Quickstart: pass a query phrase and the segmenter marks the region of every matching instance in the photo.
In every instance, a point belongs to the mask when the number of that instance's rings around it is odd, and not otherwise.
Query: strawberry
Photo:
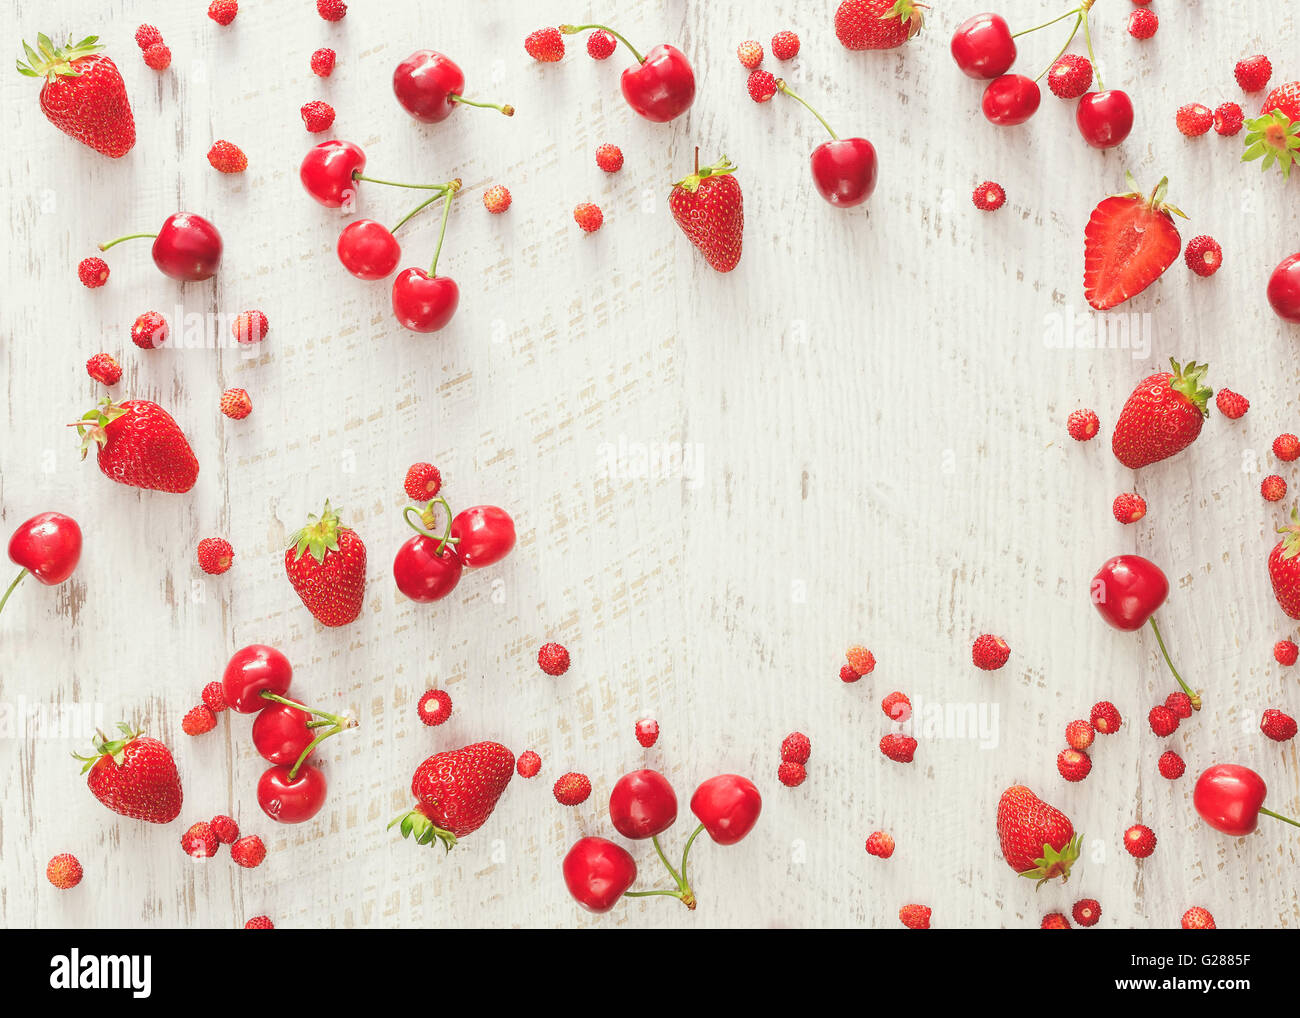
[[[514,773],[515,757],[505,746],[495,742],[486,741],[430,756],[421,763],[414,773],[410,790],[418,802],[414,808],[391,822],[389,828],[399,824],[403,838],[414,836],[416,843],[423,845],[440,840],[448,851],[462,838],[476,831],[487,821]]]
[[[251,930],[270,930],[275,928],[273,923],[270,918],[264,915],[260,915],[250,918],[244,925],[244,929]]]
[[[908,929],[929,929],[932,912],[930,907],[917,904],[908,904],[899,909],[899,920]]]
[[[1053,912],[1044,916],[1040,924],[1040,929],[1046,930],[1053,929],[1070,929],[1071,926],[1067,918],[1063,913],[1057,912]]]
[[[1147,858],[1153,853],[1157,840],[1152,830],[1144,825],[1136,824],[1126,830],[1123,837],[1124,846],[1129,853],[1136,858]]]
[[[1122,524],[1129,524],[1137,522],[1145,516],[1147,507],[1144,499],[1136,493],[1122,493],[1113,500],[1112,512],[1116,520]]]
[[[190,856],[196,858],[212,858],[219,850],[220,843],[209,823],[200,821],[191,826],[182,836],[180,842],[182,849]]]
[[[65,890],[70,889],[79,884],[83,876],[83,869],[78,859],[72,854],[65,853],[52,857],[46,867],[46,876],[50,883],[57,888]]]
[[[224,687],[221,681],[213,681],[204,686],[201,695],[202,702],[215,713],[220,713],[229,708],[224,695]]]
[[[537,658],[539,666],[544,673],[553,676],[559,676],[565,673],[570,666],[570,656],[568,651],[561,643],[547,642],[540,647]]]
[[[1092,409],[1079,409],[1071,412],[1067,420],[1067,431],[1071,438],[1077,441],[1088,441],[1097,435],[1100,425],[1098,415]]]
[[[605,143],[597,147],[596,154],[596,162],[599,168],[608,173],[615,173],[623,167],[624,157],[620,148],[616,145]]]
[[[298,531],[284,556],[285,571],[295,591],[311,613],[323,626],[336,627],[351,624],[361,613],[365,586],[366,548],[360,537],[350,528],[343,526],[327,499],[321,516],[310,515],[308,524]]]
[[[320,17],[327,21],[334,22],[341,21],[347,12],[347,4],[342,0],[316,0],[316,8]]]
[[[206,573],[213,575],[218,575],[225,572],[230,568],[233,558],[233,550],[229,542],[221,538],[204,538],[197,544],[197,557],[200,568]]]
[[[257,834],[236,840],[231,846],[231,857],[236,864],[245,868],[256,868],[266,858],[267,850],[262,840]]]
[[[1065,730],[1066,740],[1071,748],[1082,751],[1090,747],[1095,739],[1095,730],[1090,722],[1082,720],[1075,720],[1068,723]]]
[[[1272,447],[1273,454],[1280,460],[1284,462],[1291,462],[1300,457],[1300,438],[1290,433],[1280,435],[1273,440]]]
[[[782,761],[778,768],[778,779],[785,787],[797,787],[803,783],[806,778],[806,769],[803,764],[792,761]]]
[[[1075,903],[1072,909],[1072,915],[1074,919],[1080,926],[1089,927],[1096,925],[1102,915],[1102,910],[1098,901],[1094,899],[1082,899]]]
[[[336,52],[332,49],[324,47],[313,52],[310,59],[310,67],[313,73],[321,77],[329,77],[332,73],[336,60]]]
[[[144,63],[153,70],[161,71],[167,69],[171,65],[172,55],[170,49],[163,43],[154,43],[144,50],[143,55]]]
[[[165,41],[159,29],[152,25],[148,24],[142,24],[137,29],[134,36],[136,42],[138,46],[142,51],[146,49],[151,45]]]
[[[565,50],[563,37],[557,27],[546,27],[533,32],[526,37],[524,44],[527,54],[537,61],[542,62],[557,62],[563,58]]]
[[[1206,277],[1213,275],[1222,265],[1222,248],[1214,238],[1207,235],[1198,235],[1188,242],[1184,255],[1184,259],[1188,267],[1199,276]]]
[[[863,676],[849,665],[845,664],[840,669],[839,676],[842,682],[849,683],[857,682]]]
[[[86,368],[88,376],[106,386],[115,385],[121,378],[122,370],[117,361],[110,355],[106,353],[99,353],[94,355],[87,361]]]
[[[983,670],[997,670],[1004,666],[1009,658],[1010,652],[1008,644],[1002,638],[989,634],[981,634],[974,642],[972,648],[972,657],[974,665]]]
[[[168,324],[163,316],[155,311],[148,311],[138,316],[131,327],[130,337],[134,345],[142,349],[156,349],[164,345],[169,337],[170,332]]]
[[[1225,417],[1235,420],[1243,416],[1249,409],[1249,400],[1229,389],[1223,388],[1218,391],[1216,398],[1216,406]]]
[[[1060,56],[1050,69],[1047,80],[1049,89],[1059,98],[1066,100],[1078,99],[1091,89],[1094,73],[1091,61],[1078,54],[1070,53]]]
[[[1239,86],[1247,93],[1262,91],[1267,85],[1272,73],[1272,65],[1268,57],[1264,55],[1256,55],[1238,62],[1234,69],[1234,75]]]
[[[1163,738],[1173,734],[1179,726],[1179,719],[1171,709],[1164,705],[1157,705],[1149,711],[1148,719],[1151,729],[1158,737]]]
[[[1180,756],[1175,752],[1171,750],[1162,754],[1158,760],[1158,770],[1161,776],[1169,780],[1175,780],[1183,775],[1186,765]]]
[[[992,181],[985,181],[974,190],[972,198],[974,206],[978,209],[984,211],[996,211],[1002,207],[1006,198],[1005,191],[1001,185]]]
[[[241,388],[231,388],[222,393],[219,405],[222,414],[234,420],[241,420],[247,418],[252,410],[252,404],[248,392]]]
[[[1251,161],[1263,156],[1262,170],[1267,170],[1277,162],[1284,176],[1288,178],[1293,164],[1300,160],[1300,81],[1291,81],[1271,91],[1261,106],[1261,116],[1246,122],[1247,131],[1242,161]]]
[[[1153,374],[1138,383],[1122,409],[1112,436],[1112,450],[1117,459],[1129,469],[1137,469],[1173,456],[1191,444],[1200,433],[1204,418],[1208,415],[1207,402],[1213,391],[1201,383],[1208,366],[1193,361],[1181,366],[1171,358],[1172,371]]]
[[[1199,103],[1192,103],[1181,106],[1176,112],[1176,126],[1183,135],[1189,137],[1198,137],[1207,133],[1213,125],[1214,120],[1212,111],[1204,105]]]
[[[210,825],[217,837],[219,842],[223,844],[231,844],[240,838],[238,825],[233,818],[223,815],[217,815],[211,820]]]
[[[131,729],[127,724],[119,724],[123,738],[111,741],[101,732],[96,733],[93,756],[76,758],[86,762],[81,773],[87,773],[87,784],[92,794],[112,812],[134,819],[161,824],[169,823],[177,817],[182,807],[183,794],[174,759],[164,744]]]
[[[734,173],[735,168],[725,156],[718,163],[702,168],[696,166],[695,172],[674,184],[669,197],[669,207],[675,221],[691,243],[701,251],[709,265],[718,272],[729,272],[735,268],[741,257],[744,221],[742,191]]]
[[[320,100],[316,100],[304,104],[299,111],[306,130],[310,133],[319,133],[329,129],[332,125],[336,116],[334,108],[329,104]]]
[[[207,158],[211,166],[220,172],[228,174],[240,173],[246,170],[248,165],[248,159],[244,152],[232,143],[225,140],[219,140],[212,145],[207,154]]]
[[[404,489],[409,498],[418,502],[425,503],[432,499],[436,498],[441,488],[442,481],[440,473],[436,467],[430,463],[420,462],[409,467],[404,480]]]
[[[1057,759],[1057,770],[1066,781],[1075,782],[1081,781],[1088,776],[1092,767],[1091,760],[1087,753],[1081,750],[1067,749],[1059,753]]]
[[[754,40],[748,40],[741,43],[737,49],[737,57],[742,66],[750,70],[757,68],[762,62],[764,54],[762,45]]]
[[[1183,691],[1179,690],[1169,694],[1165,701],[1165,705],[1178,719],[1187,719],[1191,718],[1195,708],[1189,695]]]
[[[1294,718],[1275,708],[1270,708],[1263,712],[1260,728],[1263,733],[1272,740],[1280,742],[1287,741],[1295,737],[1297,733],[1297,723]]]
[[[578,772],[567,772],[558,779],[553,787],[553,793],[557,801],[563,806],[575,806],[580,804],[588,798],[591,792],[591,782],[587,776]]]
[[[1084,291],[1089,304],[1096,310],[1108,310],[1134,297],[1156,281],[1181,252],[1181,240],[1173,216],[1186,217],[1179,209],[1165,202],[1168,184],[1167,178],[1163,178],[1148,198],[1137,192],[1131,174],[1127,179],[1134,190],[1108,197],[1094,208],[1085,232],[1085,260]]]
[[[589,203],[581,203],[574,208],[573,215],[575,221],[585,233],[592,233],[599,229],[603,223],[603,214],[599,206]]]
[[[793,732],[782,741],[780,749],[780,757],[783,762],[791,762],[805,765],[810,757],[811,747],[810,739],[804,734],[800,732]]]
[[[111,158],[120,158],[130,151],[135,141],[135,126],[123,79],[112,59],[99,54],[98,36],[90,36],[74,44],[70,42],[62,47],[55,47],[46,35],[40,34],[36,51],[23,42],[27,63],[18,62],[18,71],[26,76],[45,78],[40,94],[41,109],[49,121],[66,134]]]
[[[871,651],[860,645],[853,645],[846,650],[845,654],[848,665],[859,678],[871,673],[875,667],[876,661]]]
[[[1290,524],[1277,528],[1277,532],[1284,535],[1272,550],[1268,559],[1268,569],[1276,600],[1284,612],[1293,619],[1300,619],[1300,556],[1300,513],[1293,507]]]
[[[866,840],[865,846],[867,853],[880,858],[888,858],[892,855],[895,848],[895,841],[889,834],[881,831],[874,831]]]
[[[190,709],[182,720],[182,730],[186,735],[195,736],[207,733],[216,727],[216,718],[214,712],[205,705],[201,704]]]
[[[444,690],[427,690],[420,698],[417,705],[417,714],[422,723],[427,726],[434,727],[442,724],[450,718],[452,711],[452,702],[450,697]]]
[[[1158,29],[1158,17],[1156,13],[1148,8],[1143,7],[1131,12],[1128,22],[1127,29],[1131,36],[1140,40],[1145,40],[1154,36]]]
[[[501,214],[509,208],[512,201],[512,197],[508,189],[501,185],[496,185],[484,191],[483,202],[485,207],[492,215]]]
[[[1060,811],[1041,800],[1027,786],[1017,785],[1005,790],[998,803],[996,824],[1002,853],[1010,867],[1024,877],[1036,880],[1040,884],[1058,876],[1064,881],[1068,880],[1069,871],[1079,854],[1080,836],[1076,835],[1071,821]]]
[[[596,60],[603,60],[611,56],[615,49],[617,44],[612,34],[602,29],[592,32],[588,37],[586,47],[589,55]]]
[[[771,49],[773,56],[779,60],[786,61],[793,59],[798,53],[800,48],[800,40],[794,32],[786,30],[776,33],[771,40]]]
[[[238,5],[236,0],[213,0],[208,9],[207,14],[210,19],[222,26],[229,25],[235,18],[238,12]]]
[[[1217,928],[1212,914],[1206,909],[1202,907],[1194,907],[1187,910],[1181,918],[1181,925],[1183,929],[1192,930],[1213,930]]]
[[[880,752],[894,762],[909,763],[913,761],[913,756],[918,744],[916,738],[898,733],[889,733],[882,737],[879,744]]]
[[[1271,502],[1279,501],[1285,497],[1287,492],[1287,483],[1280,475],[1268,475],[1261,483],[1261,494],[1264,499]]]
[[[1116,707],[1108,701],[1101,701],[1093,706],[1090,713],[1090,721],[1096,731],[1103,734],[1112,734],[1119,730],[1122,724],[1122,718]]]
[[[835,33],[842,45],[849,50],[882,49],[896,48],[914,36],[924,27],[923,11],[928,7],[913,0],[844,0],[837,9],[834,20]]]
[[[528,750],[518,756],[517,765],[517,771],[520,776],[527,779],[535,776],[539,773],[541,765],[541,758],[535,751]]]
[[[269,324],[266,314],[259,310],[247,310],[236,315],[231,326],[232,335],[237,343],[245,344],[261,342],[269,332]]]
[[[98,445],[97,460],[101,472],[111,480],[144,489],[176,493],[189,492],[197,480],[199,465],[186,438],[172,417],[157,404],[146,400],[127,400],[118,405],[106,398],[98,408],[87,412],[75,426],[82,439],[82,459],[93,445]]]
[[[1273,652],[1276,661],[1280,664],[1287,667],[1294,665],[1300,655],[1300,649],[1292,640],[1284,640],[1276,642]]]
[[[1234,136],[1240,132],[1244,123],[1244,114],[1240,105],[1234,102],[1224,102],[1214,109],[1214,131],[1221,136]]]
[[[102,259],[97,257],[85,258],[79,262],[77,271],[80,282],[87,288],[98,288],[106,285],[110,272],[109,265]]]
[[[756,103],[762,104],[771,100],[778,90],[777,79],[769,71],[759,69],[751,72],[747,79],[746,87],[750,98]]]
[[[910,699],[903,693],[899,691],[894,691],[885,696],[881,702],[881,707],[884,714],[890,719],[897,722],[903,722],[910,718],[912,710]]]

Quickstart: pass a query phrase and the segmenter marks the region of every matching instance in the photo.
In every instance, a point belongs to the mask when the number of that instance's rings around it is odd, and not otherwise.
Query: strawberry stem
[[[783,79],[778,78],[775,82],[777,89],[800,103],[813,114],[828,132],[834,140],[839,140],[839,137],[822,116],[812,106],[790,89]]]
[[[588,30],[601,30],[606,31],[629,49],[639,64],[644,64],[645,59],[637,49],[623,36],[618,32],[607,26],[597,24],[575,25],[562,25],[558,27],[561,34],[572,35]]]
[[[1285,816],[1276,813],[1260,806],[1259,812],[1278,820],[1285,822],[1294,826],[1300,827],[1300,822]]]
[[[509,104],[500,104],[485,102],[474,101],[452,93],[449,98],[452,102],[473,107],[495,109],[499,111],[507,117],[512,117],[515,112],[515,108]]]
[[[29,569],[23,568],[13,581],[0,599],[0,611],[2,611],[10,596],[19,584],[29,573]]]
[[[1149,621],[1157,640],[1165,662],[1183,690],[1188,695],[1194,710],[1200,711],[1202,703],[1200,695],[1191,689],[1178,673],[1168,653],[1153,615]]]
[[[138,233],[123,236],[111,241],[99,245],[99,250],[105,251],[122,242],[134,239],[154,238],[158,237],[156,233]]]

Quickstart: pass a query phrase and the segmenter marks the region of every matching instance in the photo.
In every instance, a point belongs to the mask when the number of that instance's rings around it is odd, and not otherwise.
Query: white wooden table
[[[1264,707],[1300,708],[1296,674],[1272,662],[1272,642],[1295,631],[1273,602],[1264,565],[1283,511],[1257,495],[1272,436],[1297,430],[1298,332],[1273,317],[1262,296],[1271,266],[1300,247],[1297,186],[1237,162],[1241,138],[1182,139],[1172,121],[1182,102],[1241,100],[1231,67],[1244,54],[1270,52],[1284,81],[1300,27],[1290,6],[1158,2],[1160,34],[1143,44],[1124,33],[1130,3],[1102,0],[1093,12],[1106,81],[1133,94],[1139,123],[1119,151],[1088,151],[1054,96],[1027,127],[996,130],[978,115],[980,85],[962,77],[946,51],[952,28],[979,5],[938,3],[923,37],[894,53],[847,53],[833,38],[834,5],[681,2],[621,4],[616,26],[641,47],[670,40],[693,59],[700,91],[690,114],[665,127],[636,119],[617,91],[625,54],[595,64],[577,39],[561,65],[533,64],[521,41],[536,26],[607,14],[559,3],[490,3],[474,18],[359,0],[337,26],[317,19],[310,1],[247,3],[226,30],[205,18],[203,3],[7,4],[4,51],[16,56],[20,36],[100,33],[127,80],[140,137],[129,157],[110,163],[46,124],[31,80],[3,74],[5,415],[0,488],[4,532],[45,508],[73,513],[87,533],[82,566],[64,589],[25,584],[0,621],[0,697],[12,722],[23,706],[83,707],[139,721],[174,747],[186,786],[183,815],[167,829],[120,820],[93,800],[69,755],[86,740],[7,729],[0,743],[0,923],[232,927],[261,912],[283,927],[896,925],[901,903],[931,904],[936,926],[1025,926],[1085,895],[1101,900],[1105,925],[1170,927],[1194,903],[1228,926],[1296,926],[1300,839],[1278,823],[1238,842],[1206,830],[1190,807],[1194,775],[1211,762],[1240,760],[1266,776],[1272,809],[1300,812],[1295,743],[1271,744],[1256,729]],[[461,309],[441,335],[409,335],[392,320],[387,285],[354,281],[333,255],[343,219],[308,200],[296,177],[308,137],[297,109],[315,97],[338,108],[333,136],[357,141],[380,177],[464,181],[440,266],[462,284]],[[699,910],[651,897],[592,919],[565,894],[558,863],[577,836],[611,833],[605,802],[618,775],[642,764],[662,769],[678,787],[683,816],[667,840],[681,848],[694,784],[722,770],[751,774],[766,796],[761,826],[734,849],[700,842],[692,858]],[[1147,187],[1168,173],[1171,198],[1225,248],[1224,270],[1201,281],[1179,262],[1129,309],[1151,330],[1149,352],[1054,348],[1053,316],[1082,313],[1082,230],[1093,204],[1121,186],[1127,168]],[[298,695],[359,713],[362,727],[325,745],[330,800],[312,823],[281,828],[260,815],[248,718],[224,716],[217,733],[190,740],[179,721],[235,648],[267,641],[290,655]],[[505,505],[520,525],[517,551],[434,606],[411,605],[392,586],[406,466],[420,459],[439,465],[454,503]],[[64,427],[99,396],[82,363],[103,348],[125,367],[116,395],[158,399],[183,423],[203,467],[188,496],[140,493],[104,479]],[[490,823],[445,857],[384,830],[428,753],[491,737],[544,758],[539,779],[514,779]],[[1191,451],[1133,476],[1109,455],[1109,430],[1130,387],[1169,358],[1208,360],[1210,383],[1247,394],[1252,411],[1235,424],[1214,413]],[[1109,631],[1087,602],[1088,580],[1103,559],[1128,550],[1162,564],[1174,588],[1159,616],[1172,652],[1207,704],[1171,738],[1189,773],[1172,785],[1158,776],[1146,711],[1173,687],[1151,637]],[[880,187],[866,209],[836,212],[814,193],[805,164],[822,128],[793,102],[750,103],[734,45],[792,27],[804,50],[780,72],[844,134],[865,133],[881,153]],[[281,571],[287,536],[328,497],[343,508],[371,553],[364,615],[344,631],[323,631],[297,601]],[[672,223],[664,199],[699,147],[738,163],[746,203],[745,255],[732,275],[712,273]],[[1086,856],[1068,885],[1035,891],[1001,861],[992,820],[999,793],[1022,781],[1067,811],[1086,836]],[[113,250],[107,288],[83,290],[74,269],[100,239],[151,228],[179,208],[209,216],[224,234],[227,255],[215,283],[179,286],[155,272],[145,243]],[[466,109],[439,126],[417,126],[391,97],[391,68],[425,45],[449,53],[466,71],[471,95],[515,102],[514,119]],[[126,332],[137,313],[227,314],[263,308],[271,333],[253,359],[227,348],[137,351]],[[995,738],[924,738],[911,767],[882,759],[880,697],[897,687],[921,703],[996,711]],[[177,844],[185,826],[227,812],[271,850],[261,869],[189,861]],[[1088,781],[1068,787],[1054,770],[1065,724],[1105,697],[1125,714],[1123,731],[1098,740]],[[796,728],[813,738],[808,782],[792,791],[776,783],[779,740]],[[161,27],[175,60],[163,75],[145,68],[131,38],[142,20]],[[979,631],[1003,634],[1014,650],[1005,670],[977,673],[968,648]],[[221,578],[198,572],[193,547],[209,534],[232,540],[236,565]],[[434,682],[451,692],[456,713],[442,729],[421,726],[414,702]],[[84,885],[61,894],[43,880],[45,860],[65,850],[83,860]],[[549,785],[570,768],[590,774],[596,792],[574,810],[557,806]],[[236,141],[251,159],[244,176],[220,177],[204,160],[216,137]],[[359,212],[390,222],[409,206],[405,192],[366,186]],[[880,665],[857,686],[836,678],[844,647],[868,644]],[[427,264],[438,222],[429,214],[404,231],[404,263]],[[1104,433],[1087,447],[1065,437],[1065,416],[1078,405],[1097,408]],[[1146,520],[1123,529],[1109,515],[1113,495],[1136,487],[1151,506]],[[1121,850],[1121,831],[1140,820],[1160,837],[1154,857],[1138,863]],[[541,674],[534,655],[549,638],[569,646],[574,666],[559,680]],[[1024,41],[1020,69],[1036,75],[1063,40],[1052,30]],[[969,191],[987,177],[1004,183],[1009,202],[996,216],[974,210]],[[1013,28],[1045,21],[1063,4],[1007,0]],[[253,416],[228,422],[216,404],[231,385],[251,392]],[[604,207],[605,228],[582,236],[570,210],[587,199]],[[639,456],[687,448],[690,469],[644,470]],[[514,193],[509,213],[490,218],[478,198],[494,182]],[[862,841],[879,826],[898,840],[892,860],[867,857]],[[307,56],[323,44],[340,53],[332,79],[312,77]],[[608,140],[627,154],[619,175],[598,171],[593,150]],[[632,724],[647,713],[662,723],[659,745],[642,752]],[[649,846],[637,846],[645,875],[657,880]]]

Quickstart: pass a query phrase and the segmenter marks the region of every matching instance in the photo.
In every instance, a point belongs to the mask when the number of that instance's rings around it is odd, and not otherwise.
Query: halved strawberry
[[[1095,310],[1108,310],[1128,300],[1150,286],[1179,256],[1182,244],[1173,216],[1187,217],[1178,208],[1165,202],[1168,180],[1163,177],[1149,197],[1139,193],[1132,177],[1128,174],[1129,185],[1135,190],[1106,198],[1094,210],[1085,232],[1085,296]]]
[[[1248,121],[1242,161],[1250,161],[1263,157],[1261,168],[1266,171],[1276,163],[1288,178],[1293,164],[1300,161],[1300,81],[1291,81],[1270,92],[1261,107],[1261,116]]]

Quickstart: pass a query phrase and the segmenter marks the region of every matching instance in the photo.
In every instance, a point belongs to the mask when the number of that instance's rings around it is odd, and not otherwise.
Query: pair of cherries
[[[393,570],[397,588],[415,602],[430,603],[446,597],[457,585],[464,569],[482,568],[500,561],[512,550],[517,540],[513,519],[502,508],[486,505],[474,506],[452,516],[448,502],[441,496],[432,500],[422,509],[409,505],[404,511],[404,517],[416,534],[401,545],[394,559]],[[441,506],[449,518],[445,528],[439,535],[433,529],[436,519],[435,506]]]
[[[317,814],[326,800],[327,784],[322,770],[307,761],[321,741],[357,724],[353,719],[318,710],[286,697],[292,677],[292,667],[286,656],[274,647],[257,644],[244,647],[231,656],[222,676],[222,690],[227,705],[237,713],[256,714],[252,734],[255,748],[272,766],[263,773],[257,785],[257,800],[265,815],[278,822],[292,824],[305,822]]]
[[[153,238],[152,257],[155,264],[162,273],[176,280],[194,282],[210,279],[216,274],[222,258],[223,246],[220,234],[210,221],[193,213],[177,212],[168,217],[156,233],[142,233],[130,234],[99,245],[100,251],[106,251],[121,242],[134,239]]]
[[[8,546],[8,553],[11,560],[20,567],[20,571],[0,599],[0,612],[19,583],[30,575],[46,586],[55,586],[63,583],[73,574],[79,561],[83,541],[81,529],[73,518],[58,512],[43,512],[22,523],[11,536]]]
[[[1041,92],[1037,80],[1020,74],[1007,73],[1014,62],[1017,54],[1015,38],[1075,16],[1074,28],[1062,52],[1082,26],[1092,64],[1097,67],[1092,51],[1088,15],[1090,1],[1043,25],[1013,34],[1004,18],[992,12],[975,15],[959,25],[952,38],[950,48],[957,65],[968,77],[989,80],[982,99],[982,111],[989,121],[1002,127],[1022,124],[1033,116],[1041,103]],[[1106,90],[1097,69],[1098,89],[1083,94],[1076,108],[1076,125],[1086,142],[1094,148],[1105,149],[1119,145],[1130,133],[1134,120],[1134,109],[1130,97],[1122,90]]]
[[[632,840],[652,840],[656,853],[676,885],[674,889],[631,891],[637,877],[636,861],[625,848],[607,839],[591,836],[578,840],[566,855],[562,867],[566,888],[583,909],[599,914],[611,910],[622,897],[668,896],[677,898],[689,909],[695,909],[697,901],[687,876],[688,855],[694,840],[705,830],[715,843],[726,846],[738,843],[753,829],[761,811],[761,796],[752,782],[740,775],[726,774],[708,779],[697,788],[689,805],[700,823],[686,843],[678,869],[669,864],[657,837],[677,821],[677,799],[671,785],[661,773],[644,768],[624,775],[613,787],[609,804],[610,820],[621,835]]]

